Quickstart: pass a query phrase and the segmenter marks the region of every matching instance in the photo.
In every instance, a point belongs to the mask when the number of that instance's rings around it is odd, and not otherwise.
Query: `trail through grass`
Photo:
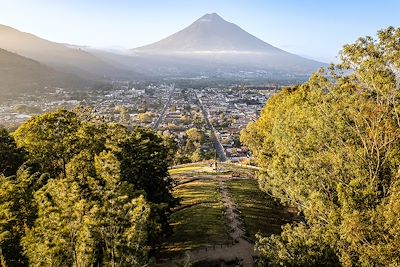
[[[276,203],[274,199],[259,189],[257,180],[253,179],[231,179],[226,182],[231,196],[234,201],[235,202],[243,220],[247,231],[247,235],[251,240],[255,241],[255,234],[259,233],[265,235],[277,234],[281,232],[281,226],[286,223],[291,221],[292,215],[288,214],[284,208]]]
[[[169,256],[180,254],[187,250],[192,250],[203,247],[225,244],[231,242],[225,217],[223,213],[223,207],[219,190],[219,182],[212,179],[212,177],[205,176],[202,178],[176,178],[178,184],[174,189],[173,195],[180,199],[180,205],[172,215],[170,221],[174,231],[173,235],[170,237],[164,247],[164,255]]]

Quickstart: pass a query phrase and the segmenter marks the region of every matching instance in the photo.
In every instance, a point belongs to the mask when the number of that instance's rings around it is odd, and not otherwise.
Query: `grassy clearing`
[[[175,187],[174,190],[173,195],[180,199],[181,206],[185,206],[200,203],[219,203],[220,201],[219,185],[217,181],[210,180],[206,179],[193,179],[189,180],[184,180],[184,183]]]
[[[220,182],[225,183],[233,200],[241,213],[249,239],[255,240],[255,234],[259,232],[264,235],[280,232],[282,224],[290,220],[290,216],[267,195],[258,189],[258,183],[254,178],[254,170],[232,166],[223,166],[224,173],[219,172],[218,177],[213,173],[209,172],[209,166],[184,166],[172,170],[176,185],[173,190],[174,196],[180,199],[180,206],[176,208],[169,219],[174,231],[165,243],[161,252],[158,256],[159,260],[167,262],[172,258],[182,254],[186,251],[199,248],[230,244],[232,240],[228,233],[229,229],[227,219],[224,215],[220,189]]]
[[[188,167],[183,167],[174,169],[170,169],[169,172],[169,173],[171,176],[174,175],[185,173],[193,171],[197,171],[205,167],[203,166],[186,166]]]
[[[252,178],[255,176],[256,172],[256,170],[243,166],[231,164],[220,164],[219,167],[220,168],[225,172],[229,173],[233,176],[238,176],[243,177]]]
[[[173,195],[180,199],[181,206],[172,214],[170,222],[173,227],[174,232],[165,244],[162,257],[167,258],[175,256],[182,253],[187,250],[193,250],[197,248],[230,243],[231,241],[228,232],[228,228],[226,223],[226,219],[222,211],[223,207],[219,190],[219,182],[214,180],[198,177],[192,178],[176,178],[178,184],[174,189]]]
[[[229,190],[229,194],[237,205],[237,207],[241,213],[247,232],[248,237],[254,241],[255,239],[255,234],[259,233],[263,235],[268,235],[280,233],[282,225],[290,221],[291,217],[288,213],[284,211],[284,208],[276,204],[272,198],[259,189],[257,180],[253,179],[233,179],[226,182]]]
[[[210,203],[202,203],[174,213],[171,218],[173,227],[175,232],[168,241],[169,244],[173,244],[177,249],[192,250],[201,247],[223,244],[226,244],[230,242],[229,236],[227,233],[227,228],[225,224],[225,218],[222,214],[222,205]]]

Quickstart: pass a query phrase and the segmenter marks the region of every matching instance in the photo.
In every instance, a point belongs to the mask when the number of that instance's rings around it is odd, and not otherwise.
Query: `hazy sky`
[[[343,44],[352,42],[361,36],[374,35],[376,31],[390,25],[400,27],[400,0],[392,0],[279,0],[272,1],[264,0],[146,0],[140,1],[128,0],[0,0],[0,23],[31,33],[52,41],[99,47],[116,47],[132,48],[156,41],[185,27],[206,13],[216,12],[225,19],[238,25],[250,33],[271,44],[288,51],[327,62],[335,60],[337,53]]]

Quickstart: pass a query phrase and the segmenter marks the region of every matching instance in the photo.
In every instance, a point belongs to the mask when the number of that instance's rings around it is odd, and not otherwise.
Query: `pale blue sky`
[[[233,22],[252,34],[267,42],[290,52],[318,59],[326,62],[333,61],[343,44],[352,42],[361,36],[374,35],[376,31],[390,25],[400,27],[400,1],[394,0],[296,0],[197,0],[144,0],[140,1],[128,0],[0,0],[0,23],[31,33],[52,41],[99,47],[121,46],[127,48],[132,48],[156,41],[181,29],[206,13],[216,12],[228,21]]]

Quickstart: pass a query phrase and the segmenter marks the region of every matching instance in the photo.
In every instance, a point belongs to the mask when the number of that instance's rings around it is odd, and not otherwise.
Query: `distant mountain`
[[[200,52],[245,53],[247,52],[252,53],[256,52],[263,53],[283,53],[285,52],[267,43],[248,33],[235,24],[226,21],[217,14],[213,13],[211,14],[207,14],[197,20],[189,26],[182,30],[164,39],[155,43],[134,49],[134,51],[161,52],[171,53],[172,52]]]
[[[59,70],[95,80],[116,76],[128,76],[132,75],[128,71],[117,67],[100,59],[88,52],[80,48],[72,48],[65,45],[49,41],[28,33],[22,32],[10,27],[4,25],[0,25],[0,48],[4,49],[35,60]]]
[[[263,79],[270,78],[276,80],[304,77],[315,71],[326,64],[292,54],[271,45],[248,33],[235,24],[226,21],[217,14],[213,13],[203,16],[184,29],[158,42],[119,53],[111,50],[105,51],[83,46],[55,43],[28,33],[22,32],[8,26],[0,25],[0,48],[7,50],[40,63],[42,67],[48,66],[54,71],[76,75],[88,80],[95,81],[115,79],[141,80],[195,78],[217,78],[242,80],[249,78]]]
[[[57,71],[34,60],[26,58],[8,51],[0,49],[0,100],[3,100],[7,97],[14,96],[28,92],[30,93],[43,91],[47,87],[66,87],[83,86],[87,82],[71,74],[67,74]]]
[[[146,63],[144,59],[149,59],[151,62],[156,61],[159,56],[159,64],[153,67],[158,68],[164,66],[171,69],[185,71],[185,67],[189,68],[194,66],[198,69],[214,71],[259,71],[261,70],[305,74],[309,74],[326,64],[298,56],[287,52],[271,45],[250,34],[234,24],[226,21],[217,14],[214,13],[210,14],[206,14],[184,29],[170,36],[155,43],[133,49],[132,51],[138,62],[142,62]],[[169,65],[173,62],[178,62],[177,65]]]

